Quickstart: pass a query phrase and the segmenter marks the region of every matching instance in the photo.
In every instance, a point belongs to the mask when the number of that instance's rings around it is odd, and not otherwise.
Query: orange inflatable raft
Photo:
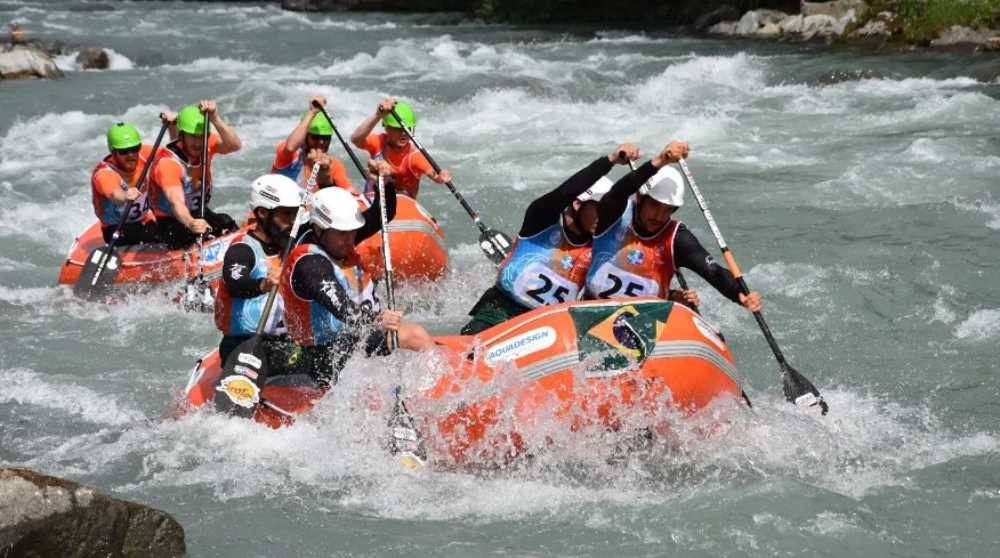
[[[436,337],[444,358],[441,372],[406,399],[433,460],[450,465],[472,466],[506,460],[544,444],[553,427],[570,436],[581,431],[620,432],[624,435],[644,429],[654,432],[670,431],[670,421],[699,411],[718,397],[738,398],[742,391],[734,379],[735,367],[730,351],[714,326],[684,306],[653,298],[569,302],[537,309],[482,332],[479,336]],[[296,386],[280,375],[260,389],[261,404],[255,408],[255,420],[276,427],[293,423],[295,415],[311,408],[324,392],[309,384]],[[222,372],[216,351],[197,363],[186,389],[188,406],[201,407],[212,400]]]
[[[395,217],[388,225],[390,248],[395,278],[404,281],[432,281],[443,277],[447,269],[448,261],[448,254],[442,229],[428,212],[414,199],[403,194],[397,194],[397,209]],[[384,273],[380,234],[375,234],[357,246],[357,250],[366,270],[374,278],[381,278]]]
[[[147,284],[171,282],[196,278],[199,272],[200,251],[196,245],[185,249],[170,250],[163,244],[145,244],[117,248],[121,261],[120,270],[114,278],[114,284]],[[76,283],[87,259],[93,250],[106,244],[102,235],[100,222],[93,225],[75,240],[61,269],[58,283],[72,285]],[[204,274],[210,279],[220,274],[224,256],[233,238],[247,229],[245,224],[240,230],[205,242],[204,247]]]

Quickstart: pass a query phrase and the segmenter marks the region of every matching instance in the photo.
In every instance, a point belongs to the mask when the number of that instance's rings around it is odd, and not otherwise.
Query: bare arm
[[[201,110],[209,115],[210,122],[216,129],[219,133],[221,139],[216,152],[219,154],[226,154],[235,152],[241,149],[242,143],[235,130],[224,122],[219,114],[215,101],[206,100],[200,103]]]
[[[381,119],[387,113],[394,107],[396,102],[393,97],[388,97],[378,105],[375,113],[363,121],[355,130],[352,134],[350,139],[352,144],[361,149],[365,148],[367,138]]]

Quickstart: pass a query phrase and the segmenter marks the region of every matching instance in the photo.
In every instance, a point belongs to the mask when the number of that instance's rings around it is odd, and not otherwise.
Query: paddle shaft
[[[300,205],[291,229],[288,241],[281,254],[281,264],[279,276],[283,275],[288,259],[288,257],[294,245],[297,234],[300,227],[300,220],[303,209],[303,205]],[[266,325],[271,313],[279,286],[275,283],[268,292],[268,297],[265,303],[256,331],[258,337],[263,335]],[[312,168],[309,183],[315,182],[320,165],[316,162]]]
[[[478,213],[470,206],[451,181],[448,181],[444,183],[453,195],[459,202],[462,207],[473,220],[475,224],[484,235],[488,235],[488,230],[482,222]],[[393,107],[390,111],[408,138],[412,142],[431,165],[436,173],[440,173],[442,169],[428,152],[418,141],[414,136],[412,132],[404,123]],[[499,246],[495,246],[500,253],[505,253],[505,250]]]
[[[348,143],[344,139],[328,114],[324,106],[316,101],[313,101],[312,105],[319,110],[326,118],[330,124],[338,139],[350,157],[356,167],[363,178],[367,176],[366,170]]]
[[[111,238],[106,247],[96,271],[91,282],[91,288],[96,284],[111,257],[114,248],[120,238],[132,207],[135,203],[135,200],[127,200],[122,216]],[[136,189],[141,191],[144,186],[149,171],[155,159],[155,155],[169,126],[167,123],[163,123],[155,141],[150,155],[144,165],[139,178],[135,186]]]
[[[749,288],[745,281],[732,253],[725,241],[687,165],[683,157],[678,163],[695,198],[712,232],[716,239],[720,249],[730,271],[738,283],[745,296],[750,294]],[[773,353],[783,370],[788,371],[789,367],[784,356],[760,311],[755,311],[753,314]]]
[[[383,253],[383,259],[385,270],[386,295],[387,309],[391,311],[395,309],[394,288],[394,280],[390,249],[389,237],[387,228],[388,224],[387,207],[384,177],[380,173],[377,177],[377,185],[380,204],[381,233]],[[389,333],[390,349],[394,349],[398,347],[398,332],[394,331]]]

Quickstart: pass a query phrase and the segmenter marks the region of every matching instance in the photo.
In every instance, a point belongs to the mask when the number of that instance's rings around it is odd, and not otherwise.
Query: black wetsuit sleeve
[[[727,268],[718,265],[696,238],[687,228],[684,224],[680,224],[675,235],[673,251],[675,263],[678,268],[682,267],[692,270],[708,282],[722,294],[731,300],[738,303],[739,295],[742,291],[738,282]]]
[[[377,317],[372,309],[355,303],[336,278],[332,263],[328,259],[317,254],[309,254],[300,258],[295,265],[291,278],[291,286],[294,294],[305,300],[316,301],[328,310],[339,320],[350,326],[360,326],[375,322]]]
[[[256,257],[253,249],[245,243],[240,242],[229,247],[224,257],[222,278],[228,292],[232,297],[245,299],[254,298],[264,293],[260,288],[261,280],[250,277],[250,273],[256,265]]]
[[[381,201],[376,187],[375,193],[375,197],[371,205],[362,213],[365,223],[357,232],[355,239],[355,245],[359,244],[371,236],[377,233],[381,230],[381,224],[380,207]],[[387,210],[387,220],[390,221],[394,219],[396,212],[396,194],[395,181],[388,178],[385,182],[385,188],[387,200],[386,208]]]
[[[523,223],[518,235],[522,237],[529,237],[537,234],[554,223],[558,222],[562,213],[578,196],[584,192],[600,178],[608,173],[612,169],[612,164],[605,155],[596,160],[570,177],[555,189],[534,200],[526,209]]]
[[[609,192],[603,196],[598,206],[598,224],[594,236],[599,236],[608,230],[622,215],[626,208],[629,197],[636,193],[658,170],[650,162],[646,162],[634,171],[627,174],[617,181]]]

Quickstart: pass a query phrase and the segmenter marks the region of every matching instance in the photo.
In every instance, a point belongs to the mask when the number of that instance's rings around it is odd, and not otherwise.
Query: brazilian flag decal
[[[582,360],[597,355],[600,363],[587,371],[596,375],[608,375],[638,368],[653,349],[658,334],[669,316],[673,303],[665,301],[657,301],[628,304],[610,304],[570,308],[569,312],[575,323],[578,347]]]

